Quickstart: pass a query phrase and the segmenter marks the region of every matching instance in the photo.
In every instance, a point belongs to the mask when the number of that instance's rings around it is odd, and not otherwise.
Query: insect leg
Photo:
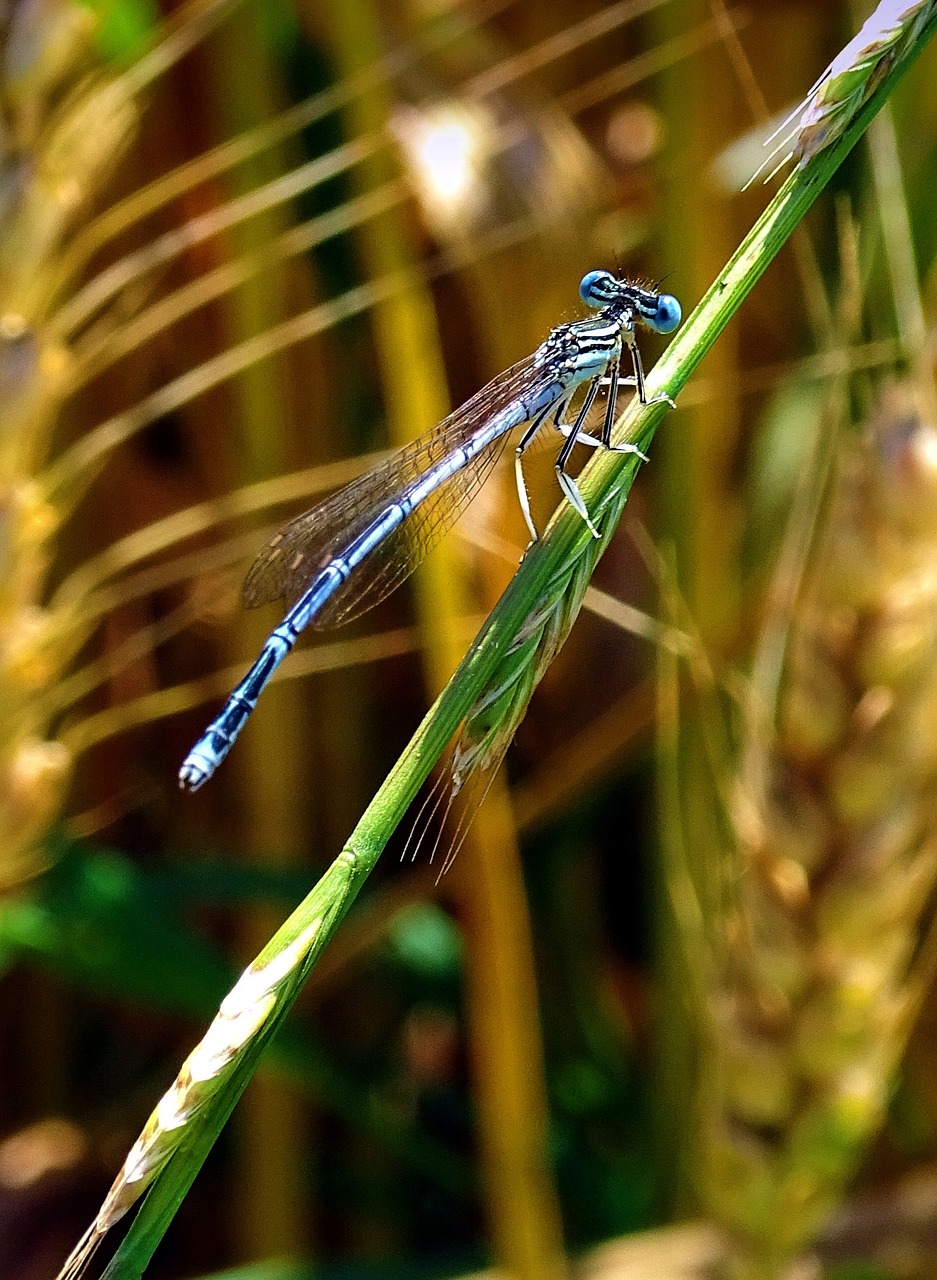
[[[558,482],[564,495],[586,524],[595,538],[601,536],[590,517],[581,494],[573,478],[566,473],[565,466],[577,441],[581,429],[585,422],[599,388],[600,378],[596,377],[591,382],[574,424],[570,428],[555,465]]]
[[[538,541],[539,535],[531,515],[529,498],[523,473],[522,455],[554,407],[552,403],[538,413],[521,437],[515,452],[515,472],[518,497],[522,512],[533,542]],[[569,401],[569,396],[562,398],[556,412],[557,420],[561,417]]]

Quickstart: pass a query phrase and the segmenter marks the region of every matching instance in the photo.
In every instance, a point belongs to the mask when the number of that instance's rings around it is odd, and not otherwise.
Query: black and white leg
[[[642,405],[665,402],[672,408],[676,408],[675,403],[670,396],[663,394],[654,397],[652,401],[648,402],[646,395],[644,376],[640,353],[633,335],[625,341],[631,357],[634,372],[638,399]]]
[[[609,388],[610,402],[613,402],[621,385],[634,385],[635,381],[634,377],[622,378],[618,375],[614,381],[610,375],[599,378],[599,389]],[[577,442],[595,448],[601,447],[605,444],[603,439],[581,430],[577,436]],[[567,438],[572,432],[572,424],[557,423],[558,430]]]
[[[599,380],[599,388],[608,388],[608,396],[602,430],[600,438],[580,430],[576,435],[576,441],[592,447],[602,447],[613,452],[634,453],[647,463],[648,458],[637,446],[630,443],[613,444],[611,437],[615,419],[619,389],[623,385],[637,385],[637,377],[621,378],[619,362],[615,362],[609,374]],[[573,424],[561,424],[560,429],[568,438],[573,432]],[[643,391],[643,380],[640,387]]]
[[[618,393],[621,386],[637,385],[636,376],[620,377],[620,365],[616,362],[608,376],[603,376],[599,381],[599,388],[608,388],[608,398],[602,433],[599,438],[580,429],[576,437],[577,442],[594,448],[603,447],[613,452],[636,453],[645,461],[649,460],[636,446],[629,444],[613,444],[611,440],[611,431],[614,424]],[[564,436],[571,436],[574,424],[565,424],[557,422],[558,428]]]
[[[523,434],[516,448],[515,455],[515,473],[518,497],[522,512],[533,542],[538,541],[539,535],[531,515],[529,498],[523,473],[522,455],[534,438],[546,419],[555,407],[551,404],[537,414]],[[555,412],[555,420],[559,422],[569,403],[569,396],[562,398]]]
[[[619,365],[617,361],[612,367],[608,380],[609,386],[609,393],[603,425],[601,439],[601,443],[604,448],[612,452],[631,453],[638,455],[643,461],[647,462],[648,458],[636,445],[629,443],[613,444],[611,439],[615,418],[619,380]],[[639,381],[636,373],[635,382],[639,390],[639,396],[643,391],[643,375]],[[639,362],[636,368],[641,368]]]
[[[586,524],[596,539],[601,535],[592,521],[580,492],[573,478],[566,473],[565,468],[574,447],[580,437],[580,433],[597,394],[601,380],[597,377],[590,383],[581,407],[574,422],[570,428],[555,465],[558,482],[564,495]]]

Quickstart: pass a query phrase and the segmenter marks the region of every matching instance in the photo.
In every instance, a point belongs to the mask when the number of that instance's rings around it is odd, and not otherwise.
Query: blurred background
[[[761,143],[868,15],[868,6],[770,0],[476,0],[200,0],[5,0],[0,64],[0,1277],[51,1280],[96,1209],[141,1126],[240,971],[328,865],[509,579],[526,542],[511,466],[499,468],[456,529],[409,585],[349,627],[303,640],[215,779],[193,798],[176,789],[178,763],[280,616],[239,606],[245,569],[277,525],[436,421],[580,311],[578,280],[596,266],[667,285],[688,314],[769,198],[760,182],[740,191],[765,156]],[[451,870],[430,809],[413,859],[401,829],[312,978],[156,1255],[153,1276],[446,1276],[487,1269],[553,1280],[569,1266],[621,1276],[937,1275],[937,1060],[933,995],[937,672],[937,451],[933,359],[937,82],[928,50],[666,416],[572,635],[547,675]],[[558,502],[549,443],[527,468],[540,528]],[[667,339],[641,336],[646,368]]]

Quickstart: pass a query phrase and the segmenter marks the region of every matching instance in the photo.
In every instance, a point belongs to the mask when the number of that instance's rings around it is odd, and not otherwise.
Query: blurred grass
[[[160,552],[173,569],[149,592],[134,594],[128,570],[154,568],[152,552],[110,579],[116,592],[96,632],[83,619],[52,665],[16,655],[41,743],[81,742],[85,717],[154,717],[83,752],[66,802],[33,747],[14,772],[6,876],[25,885],[4,917],[5,999],[0,1010],[3,1133],[58,1111],[79,1117],[96,1153],[70,1177],[108,1174],[216,998],[214,982],[175,1002],[187,973],[204,979],[247,957],[281,909],[268,900],[281,860],[309,869],[281,876],[292,901],[330,858],[468,636],[463,617],[496,597],[505,566],[453,536],[411,607],[425,660],[393,655],[390,635],[411,623],[409,601],[392,600],[345,643],[388,638],[383,661],[271,691],[219,779],[192,803],[174,795],[174,769],[205,710],[159,724],[159,711],[218,694],[203,673],[251,654],[270,619],[236,621],[236,573],[223,564],[199,578],[233,487],[411,436],[573,314],[578,276],[624,249],[628,272],[673,273],[667,287],[691,304],[764,197],[758,189],[732,200],[706,177],[712,159],[751,122],[726,43],[632,88],[622,70],[713,20],[708,5],[676,1],[580,46],[569,34],[602,7],[510,4],[446,46],[433,40],[454,17],[359,3],[258,15],[249,4],[147,91],[134,141],[111,176],[81,175],[81,217],[324,87],[340,86],[389,47],[421,55],[349,92],[345,111],[291,133],[256,160],[198,183],[94,251],[85,280],[138,247],[333,147],[378,134],[375,159],[201,243],[122,292],[71,348],[46,342],[48,311],[28,316],[42,359],[7,341],[5,375],[55,376],[86,348],[120,342],[124,326],[171,291],[256,254],[293,225],[401,177],[413,194],[390,213],[266,270],[181,320],[66,399],[68,377],[43,390],[58,452],[104,419],[130,413],[175,377],[360,284],[387,288],[378,305],[211,386],[204,375],[130,434],[55,541],[29,541],[3,625],[23,650],[33,613],[68,574],[133,531],[208,499],[196,536]],[[178,1273],[271,1252],[426,1265],[446,1273],[493,1250],[512,1271],[556,1271],[559,1203],[568,1244],[599,1240],[695,1205],[692,1083],[700,1076],[683,968],[662,985],[653,1021],[652,938],[673,958],[681,944],[654,900],[649,648],[602,621],[583,618],[540,690],[521,731],[506,786],[438,888],[432,869],[383,867],[323,993],[309,993],[279,1049],[301,1065],[302,1079],[243,1111],[236,1146],[223,1151],[164,1261]],[[632,504],[660,538],[692,623],[717,671],[748,652],[799,462],[791,443],[813,420],[791,364],[818,340],[810,285],[793,288],[790,262],[771,271],[685,397],[696,405],[669,422]],[[482,212],[441,224],[420,194],[425,177],[384,140],[388,113],[468,99],[488,111],[486,128],[514,143],[488,157],[477,180]],[[744,43],[772,107],[798,95],[853,28],[847,12],[778,5],[754,13]],[[676,670],[660,686],[664,725],[683,719],[682,748],[666,760],[703,863],[721,858],[719,805],[733,761],[709,751],[711,703],[692,688],[679,706]],[[58,817],[101,836],[131,860],[140,922],[162,883],[178,887],[183,916],[149,945],[94,872],[99,854],[76,847],[40,881],[28,883],[63,847],[39,838]],[[937,242],[929,189],[937,98],[920,68],[895,104],[911,228],[925,280]],[[37,129],[93,60],[88,29],[69,57],[4,88],[7,177],[44,135]],[[861,157],[839,180],[862,232],[860,325],[841,344],[847,373],[860,347],[896,331],[875,238],[876,199]],[[915,1049],[904,1108],[918,1116],[912,1152],[900,1130],[885,1137],[865,1176],[872,1185],[932,1151],[935,1102],[927,1043]],[[403,904],[435,899],[468,950],[435,973],[399,947]],[[648,603],[655,585],[627,537],[604,560],[602,584],[624,600]],[[105,678],[64,721],[45,712],[40,694],[94,659]],[[101,49],[122,62],[137,52],[150,21],[146,8],[114,3]],[[821,280],[833,295],[846,268],[830,202],[811,221]],[[510,485],[495,476],[470,515],[522,546]],[[63,230],[32,260],[10,239],[22,278],[39,297],[69,245]],[[193,894],[185,885],[220,850],[246,879],[233,901],[222,873]],[[33,7],[38,51],[72,12],[65,3]],[[524,865],[514,857],[510,796],[538,833]],[[607,71],[624,87],[571,115],[564,107]],[[831,385],[843,408],[873,391],[876,367]],[[479,1202],[457,1177],[481,1153],[489,1229],[480,1225]],[[555,1179],[538,1211],[523,1181],[542,1177],[544,1123]],[[428,917],[409,926],[429,954],[442,945]],[[476,99],[459,88],[482,77],[500,87]],[[652,1057],[652,1030],[665,1050],[669,1085]],[[90,906],[75,886],[75,871],[95,885]],[[544,1041],[538,1045],[533,983],[539,988]],[[917,376],[931,377],[925,342]],[[933,299],[924,287],[924,334]]]

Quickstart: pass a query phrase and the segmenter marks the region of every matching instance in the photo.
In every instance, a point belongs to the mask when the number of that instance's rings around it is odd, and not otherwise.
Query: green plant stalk
[[[475,1094],[480,1183],[493,1261],[514,1280],[558,1280],[566,1272],[560,1209],[551,1176],[547,1145],[548,1115],[531,933],[509,803],[499,783],[476,812],[466,851],[472,858],[474,875],[460,882],[460,909],[475,921],[466,953],[465,996]],[[373,327],[391,441],[400,446],[444,416],[451,409],[437,317],[428,280],[421,278],[415,240],[400,204],[360,228],[367,278],[410,277],[411,286],[373,309]],[[463,619],[473,607],[463,560],[453,543],[444,541],[417,569],[413,581],[425,670],[433,694],[443,687],[464,653]],[[334,0],[326,7],[342,80],[357,76],[380,60],[381,34],[376,5]],[[390,85],[375,83],[349,104],[350,136],[379,136],[394,107]],[[385,149],[366,159],[355,171],[361,193],[394,183],[399,173],[392,156]]]
[[[543,539],[531,548],[470,650],[366,810],[338,858],[310,894],[272,938],[259,959],[268,961],[315,924],[316,928],[290,982],[284,984],[258,1032],[218,1074],[184,1137],[150,1184],[144,1202],[105,1273],[105,1280],[136,1280],[141,1274],[249,1079],[264,1047],[288,1012],[316,958],[341,921],[419,789],[490,678],[559,565],[588,543],[591,536],[576,512],[566,509],[556,513]],[[886,100],[892,89],[922,50],[937,26],[935,13],[903,60],[897,61],[840,139],[789,176],[647,378],[648,399],[664,394],[675,397]],[[591,511],[598,512],[629,489],[638,467],[634,456],[599,452],[588,464],[578,482]],[[618,422],[619,438],[633,439],[645,450],[666,410],[663,403],[629,406]]]

